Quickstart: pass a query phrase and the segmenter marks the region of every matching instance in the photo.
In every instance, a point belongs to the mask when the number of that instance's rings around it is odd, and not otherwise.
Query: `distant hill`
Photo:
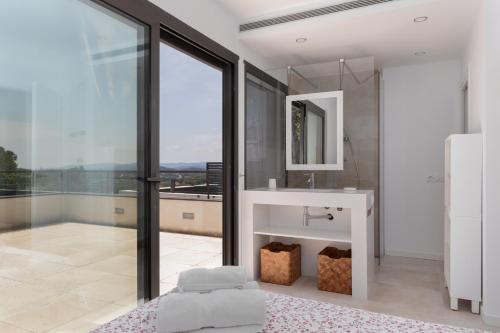
[[[206,162],[188,162],[186,163],[180,162],[176,163],[160,163],[160,169],[164,171],[177,170],[205,170],[206,168]]]
[[[83,166],[83,170],[90,171],[136,171],[137,167],[135,163],[122,164],[106,163],[99,164],[89,164]],[[179,162],[177,163],[160,163],[160,170],[166,171],[177,170],[185,170],[204,171],[206,168],[206,162]],[[70,169],[67,167],[63,169]]]
[[[83,169],[89,171],[134,171],[137,169],[137,165],[135,163],[123,164],[105,163],[101,163],[103,164],[91,164],[83,166]]]

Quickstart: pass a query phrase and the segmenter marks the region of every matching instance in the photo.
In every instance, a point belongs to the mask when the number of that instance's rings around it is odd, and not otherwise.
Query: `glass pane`
[[[0,55],[0,180],[0,321],[21,331],[86,332],[101,323],[101,318],[108,320],[125,312],[137,304],[137,220],[143,213],[138,211],[137,154],[137,120],[141,96],[146,28],[89,1],[63,0],[0,1],[0,41],[4,46]]]
[[[164,293],[175,287],[179,272],[195,267],[216,267],[222,265],[222,154],[223,74],[221,70],[165,43],[161,43],[160,50],[160,171],[162,180],[160,190],[160,292]]]
[[[251,74],[247,72],[246,76],[245,141],[246,148],[245,155],[245,176],[247,189],[267,187],[269,178],[276,178],[278,187],[285,187],[286,182],[285,163],[285,129],[284,125],[285,121],[285,93],[279,89],[270,85]]]

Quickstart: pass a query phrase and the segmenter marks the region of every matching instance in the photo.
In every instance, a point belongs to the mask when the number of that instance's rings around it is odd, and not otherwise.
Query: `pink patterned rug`
[[[363,310],[345,307],[329,303],[297,298],[281,294],[267,293],[267,321],[261,333],[328,332],[372,332],[376,333],[383,332],[433,332],[437,333],[458,332],[478,333],[483,331],[437,324],[403,318],[395,316],[376,313]],[[156,324],[157,315],[158,298],[112,321],[91,332],[93,333],[158,333]]]

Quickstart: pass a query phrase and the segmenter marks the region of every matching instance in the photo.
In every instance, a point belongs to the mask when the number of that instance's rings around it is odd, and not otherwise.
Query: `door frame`
[[[238,65],[239,59],[237,55],[147,0],[89,0],[119,13],[126,15],[141,22],[149,27],[149,41],[143,48],[148,51],[145,109],[139,114],[138,143],[138,176],[143,182],[145,197],[144,203],[145,215],[138,225],[138,299],[145,301],[151,300],[159,295],[159,248],[160,244],[159,235],[159,154],[160,78],[160,44],[163,38],[170,38],[190,51],[197,52],[217,61],[223,66],[223,222],[223,265],[238,265],[238,99]]]
[[[174,31],[167,29],[162,29],[161,34],[161,41],[196,59],[221,70],[223,77],[223,106],[222,114],[223,129],[223,209],[223,264],[228,265],[233,265],[237,264],[237,246],[235,236],[237,233],[237,223],[227,223],[234,220],[238,216],[237,212],[238,186],[237,182],[238,176],[238,134],[237,119],[236,98],[234,86],[238,81],[233,72],[234,64],[215,54],[202,48],[191,41],[184,38]],[[228,189],[234,189],[232,194]],[[235,72],[237,76],[237,66]]]

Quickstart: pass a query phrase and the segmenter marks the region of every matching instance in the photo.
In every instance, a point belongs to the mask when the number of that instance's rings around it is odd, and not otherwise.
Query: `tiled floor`
[[[203,267],[210,268],[222,265],[222,239],[212,237],[166,233],[160,233],[160,293],[162,294],[174,288],[177,282],[178,275],[181,271],[195,267]]]
[[[341,305],[360,308],[376,312],[390,314],[418,320],[471,328],[488,329],[494,331],[499,331],[499,329],[486,326],[480,316],[470,313],[470,302],[461,302],[459,311],[453,311],[449,309],[449,300],[447,296],[447,290],[444,285],[443,266],[442,261],[438,261],[385,256],[377,272],[368,301],[354,301],[351,296],[320,291],[316,287],[316,281],[312,278],[301,278],[290,287],[274,285],[260,282],[262,288],[269,291],[288,294],[293,296],[335,303]]]
[[[131,229],[71,223],[0,234],[0,333],[55,332],[63,333],[85,332],[118,316],[136,306],[136,231]],[[350,296],[318,291],[313,278],[302,278],[290,287],[261,283],[263,289],[282,293],[421,320],[474,328],[494,329],[486,326],[478,315],[471,314],[469,304],[461,302],[460,311],[450,311],[442,274],[442,262],[394,257],[385,257],[376,275],[369,301],[364,302],[354,301]],[[192,267],[215,267],[221,264],[222,240],[218,238],[167,233],[161,233],[160,238],[160,287],[162,294],[174,287],[179,272]]]
[[[136,307],[137,273],[136,248],[136,231],[132,229],[120,228],[74,223],[67,223],[57,225],[0,234],[0,333],[41,332],[86,332]],[[161,246],[160,251],[161,258],[160,277],[162,294],[173,287],[180,271],[196,266],[207,267],[219,266],[222,262],[222,240],[218,238],[167,233],[160,233]]]

